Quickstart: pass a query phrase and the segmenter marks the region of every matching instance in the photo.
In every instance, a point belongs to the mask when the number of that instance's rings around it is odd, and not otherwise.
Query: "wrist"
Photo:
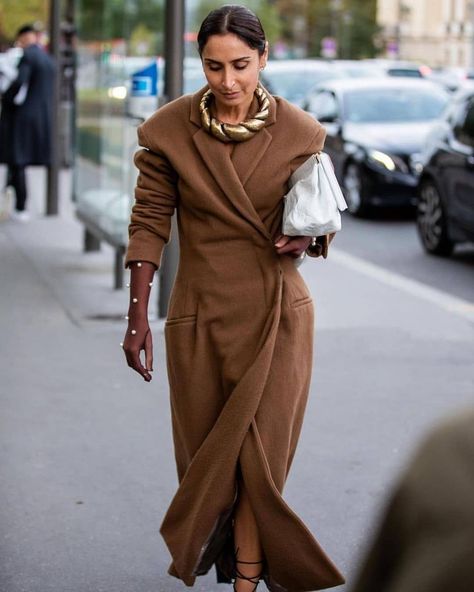
[[[145,310],[139,309],[138,310],[134,307],[130,307],[128,311],[126,319],[130,322],[139,322],[148,321],[148,312],[145,308]]]

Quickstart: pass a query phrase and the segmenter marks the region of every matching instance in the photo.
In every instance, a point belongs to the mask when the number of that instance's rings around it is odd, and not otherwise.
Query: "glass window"
[[[269,60],[266,68],[262,75],[262,81],[271,93],[280,96],[297,105],[301,105],[309,91],[318,84],[331,78],[338,77],[337,73],[324,64],[319,66],[315,63],[314,67],[301,66],[296,59],[293,64],[290,60],[285,65],[276,61]]]
[[[419,70],[410,68],[392,68],[387,70],[387,72],[390,76],[397,77],[403,77],[422,78],[422,74]]]
[[[370,123],[374,122],[385,123],[429,121],[440,117],[448,100],[448,95],[441,90],[426,90],[419,88],[371,88],[346,92],[345,103],[348,120],[355,123]]]
[[[137,172],[133,164],[133,155],[137,149],[136,128],[138,123],[153,113],[157,106],[163,83],[163,41],[164,15],[163,2],[159,0],[117,2],[113,0],[78,0],[76,13],[78,29],[77,126],[75,192],[78,210],[95,221],[102,230],[118,240],[126,240],[128,221],[133,198]],[[133,76],[145,70],[142,76]]]
[[[337,119],[339,116],[339,110],[337,100],[333,93],[326,91],[321,91],[310,98],[308,105],[308,110],[312,113],[319,119],[328,121]]]

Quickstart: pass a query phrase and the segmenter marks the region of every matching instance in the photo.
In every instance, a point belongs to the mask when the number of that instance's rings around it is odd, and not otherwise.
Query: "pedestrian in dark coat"
[[[15,215],[19,219],[25,219],[25,212],[27,197],[25,167],[31,165],[49,166],[51,154],[51,132],[52,98],[55,69],[52,59],[37,43],[37,33],[32,26],[26,25],[19,30],[17,36],[17,45],[23,47],[24,53],[19,63],[17,77],[2,97],[2,108],[0,118],[0,162],[8,165],[8,178],[16,193]],[[24,101],[20,104],[14,101],[21,89],[26,90]]]

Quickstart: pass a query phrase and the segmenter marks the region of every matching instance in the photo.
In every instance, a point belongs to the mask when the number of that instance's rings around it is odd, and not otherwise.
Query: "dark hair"
[[[19,29],[16,36],[17,38],[22,35],[24,34],[34,32],[32,33],[37,33],[37,31],[33,24],[26,24],[19,28]]]
[[[210,36],[215,35],[223,35],[227,33],[234,34],[247,44],[250,48],[258,50],[259,55],[263,55],[266,45],[266,36],[259,18],[249,9],[245,7],[237,5],[225,5],[220,8],[211,11],[202,23],[197,38],[199,52],[201,55]]]

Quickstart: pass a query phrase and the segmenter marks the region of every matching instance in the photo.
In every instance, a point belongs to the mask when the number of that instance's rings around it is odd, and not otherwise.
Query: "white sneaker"
[[[26,211],[21,211],[13,210],[10,215],[10,219],[18,222],[25,223],[29,221],[30,219],[30,214]]]

